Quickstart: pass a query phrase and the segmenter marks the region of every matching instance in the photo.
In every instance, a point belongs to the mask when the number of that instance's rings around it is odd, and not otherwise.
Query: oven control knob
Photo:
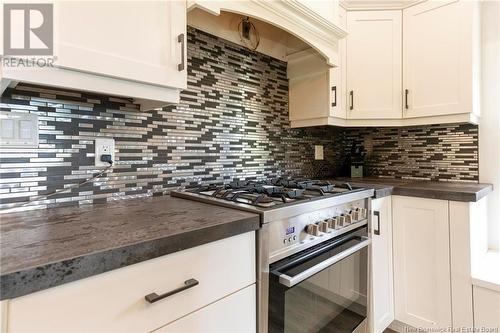
[[[328,221],[328,228],[333,229],[338,229],[338,222],[336,217],[332,217],[334,218],[330,218],[326,221]]]
[[[328,232],[329,225],[328,221],[323,221],[319,223],[319,229],[320,231],[325,233]]]
[[[356,209],[352,211],[352,217],[354,221],[358,221],[362,219],[361,217],[361,213],[360,208],[356,208]]]
[[[345,221],[346,219],[344,215],[343,214],[337,217],[338,225],[337,223],[338,228],[343,228],[341,227],[345,226]]]
[[[367,209],[365,208],[360,208],[360,211],[361,219],[366,219],[367,217]]]
[[[353,222],[352,215],[350,213],[346,213],[345,216],[345,224],[349,224]]]
[[[310,224],[309,226],[308,224],[306,231],[309,235],[318,236],[319,236],[319,231],[320,233],[319,226],[316,224]]]

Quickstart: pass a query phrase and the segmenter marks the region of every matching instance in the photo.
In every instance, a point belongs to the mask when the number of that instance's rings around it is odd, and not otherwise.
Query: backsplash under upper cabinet
[[[344,156],[349,154],[352,146],[364,145],[368,153],[365,163],[365,173],[369,175],[393,178],[409,178],[448,181],[479,181],[478,162],[478,126],[470,124],[450,124],[448,125],[435,125],[404,127],[356,128],[345,130],[343,138]]]
[[[69,204],[87,204],[152,195],[166,190],[201,182],[228,182],[235,179],[265,178],[289,174],[304,177],[331,177],[337,174],[353,143],[371,141],[374,148],[365,168],[373,174],[395,177],[421,177],[434,180],[442,179],[477,181],[477,126],[467,125],[426,126],[412,128],[354,129],[330,127],[291,129],[288,118],[288,82],[286,76],[286,62],[255,52],[198,30],[188,28],[188,89],[182,91],[180,105],[144,113],[130,100],[66,90],[57,90],[36,86],[20,85],[15,89],[8,89],[2,97],[0,111],[34,112],[39,115],[39,148],[0,148],[0,208],[80,182],[99,170],[94,165],[94,140],[98,137],[107,136],[116,138],[116,165],[98,181],[38,203],[38,208]],[[314,161],[314,145],[324,145],[325,161]]]
[[[39,148],[25,149],[1,149],[0,209],[14,203],[82,181],[98,170],[94,165],[94,138],[105,136],[114,137],[116,142],[116,163],[112,172],[106,174],[98,181],[67,193],[58,194],[40,206],[68,203],[92,203],[151,195],[165,190],[200,182],[226,182],[236,179],[263,178],[280,175],[284,172],[317,178],[317,171],[331,173],[333,163],[339,160],[329,130],[291,130],[288,123],[288,82],[286,78],[286,63],[244,48],[194,29],[188,29],[188,89],[182,92],[180,105],[142,113],[138,106],[127,99],[24,85],[6,91],[0,105],[2,111],[36,112],[39,116]],[[314,144],[323,144],[328,158],[324,161],[313,162]]]

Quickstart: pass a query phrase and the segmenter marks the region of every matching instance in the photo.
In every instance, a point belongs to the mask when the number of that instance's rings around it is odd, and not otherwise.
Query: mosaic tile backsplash
[[[448,181],[466,181],[475,182],[479,181],[478,166],[478,126],[470,124],[453,124],[451,125],[434,125],[396,128],[362,128],[348,129],[343,132],[343,138],[344,156],[349,156],[351,152],[351,147],[363,145],[368,154],[365,159],[364,167],[366,175],[394,178],[409,178]]]
[[[39,114],[39,148],[0,148],[0,209],[78,183],[99,171],[94,165],[94,139],[101,136],[115,137],[116,159],[113,169],[98,180],[66,193],[62,193],[45,200],[36,201],[30,208],[40,208],[63,205],[96,203],[161,194],[168,190],[204,182],[228,182],[235,179],[259,179],[288,175],[316,178],[338,176],[352,145],[364,144],[369,152],[365,168],[371,174],[392,177],[411,177],[442,180],[477,181],[477,125],[426,126],[413,128],[347,129],[330,127],[290,129],[288,119],[288,83],[286,77],[286,63],[218,38],[190,27],[188,34],[188,89],[181,92],[181,104],[143,113],[131,100],[86,93],[27,85],[20,85],[5,92],[0,103],[0,111],[29,112]],[[325,161],[315,161],[313,157],[315,144],[324,145]]]

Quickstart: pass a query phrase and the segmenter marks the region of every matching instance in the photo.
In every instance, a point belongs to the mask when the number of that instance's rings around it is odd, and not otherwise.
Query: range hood
[[[317,13],[299,1],[265,1],[259,0],[229,1],[187,0],[188,11],[195,9],[200,9],[217,16],[224,12],[229,12],[246,16],[265,22],[283,30],[303,41],[320,54],[324,59],[327,65],[333,67],[337,67],[339,62],[338,45],[338,41],[347,35],[346,31]]]

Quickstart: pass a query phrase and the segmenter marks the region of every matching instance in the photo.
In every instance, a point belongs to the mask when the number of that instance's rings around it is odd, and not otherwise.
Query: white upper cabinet
[[[336,24],[348,32],[347,38],[339,41],[337,67],[331,70],[329,83],[331,91],[332,104],[330,112],[312,112],[305,106],[317,103],[316,87],[300,97],[303,108],[293,110],[294,116],[290,118],[292,127],[302,127],[324,125],[349,126],[402,126],[467,122],[477,124],[479,120],[480,100],[480,1],[452,0],[430,1],[393,1],[389,2],[345,1],[336,9]],[[324,2],[318,1],[315,5],[317,10]],[[345,12],[347,17],[345,25],[343,18]],[[322,101],[325,96],[322,89]]]
[[[429,1],[421,3],[403,10],[403,89],[405,95],[404,114],[406,118],[479,112],[479,74],[480,30],[478,17],[480,1],[455,1]]]
[[[145,1],[53,1],[53,13],[54,67],[33,69],[2,67],[2,87],[22,82],[60,87],[117,96],[129,97],[141,104],[142,109],[148,109],[172,103],[178,103],[180,90],[185,89],[187,85],[186,40],[186,1]]]
[[[402,117],[401,71],[402,51],[402,16],[401,11],[355,11],[347,13],[347,29],[350,33],[347,37],[347,119],[389,119]]]
[[[153,1],[149,2],[125,1],[119,3],[112,1],[59,1],[54,3],[54,24],[55,50],[59,67],[162,86],[180,88],[186,87],[186,70],[180,70],[179,65],[186,67],[182,47],[185,43],[186,26],[185,1]]]

